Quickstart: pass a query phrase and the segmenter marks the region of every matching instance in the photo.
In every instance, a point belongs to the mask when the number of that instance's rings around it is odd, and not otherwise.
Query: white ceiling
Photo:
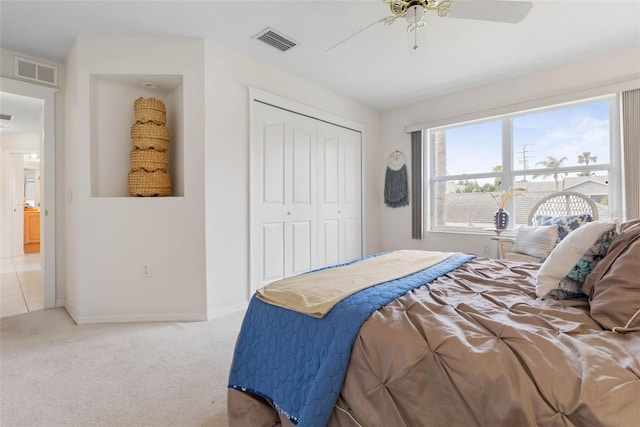
[[[427,27],[419,32],[420,48],[415,54],[411,53],[404,20],[398,20],[388,28],[378,23],[330,52],[325,51],[353,33],[390,14],[389,7],[380,0],[217,1],[213,0],[189,1],[24,1],[0,1],[0,47],[63,64],[76,36],[166,37],[192,37],[211,40],[381,111],[409,104],[431,97],[622,48],[637,48],[640,56],[640,0],[532,0],[533,6],[528,16],[518,25],[438,17],[432,13],[426,17]],[[300,44],[284,54],[252,38],[269,26]],[[454,0],[480,2],[484,0]]]
[[[16,133],[20,134],[27,133],[35,133],[39,131],[40,127],[40,116],[43,111],[44,103],[41,99],[37,99],[4,92],[0,92],[0,113],[12,116],[12,119],[8,121],[4,120],[0,120],[0,134]]]

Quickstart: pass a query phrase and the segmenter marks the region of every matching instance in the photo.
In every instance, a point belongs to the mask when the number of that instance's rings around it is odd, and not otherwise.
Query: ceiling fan
[[[325,51],[327,53],[340,46],[361,33],[377,24],[390,25],[400,18],[405,18],[408,23],[407,32],[414,34],[414,50],[418,49],[416,32],[427,25],[423,19],[428,12],[433,11],[440,17],[444,17],[507,23],[518,23],[524,19],[532,7],[532,3],[527,1],[483,0],[381,0],[389,5],[392,15],[377,20],[347,37]]]

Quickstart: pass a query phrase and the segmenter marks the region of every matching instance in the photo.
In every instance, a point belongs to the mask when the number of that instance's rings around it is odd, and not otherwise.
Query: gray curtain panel
[[[422,142],[423,138],[422,131],[411,132],[411,194],[412,216],[412,238],[421,240],[423,237],[423,203],[422,199],[423,167],[423,144]]]
[[[624,184],[626,199],[626,219],[634,219],[640,217],[640,171],[637,165],[640,163],[640,89],[622,92],[622,126],[624,173]]]

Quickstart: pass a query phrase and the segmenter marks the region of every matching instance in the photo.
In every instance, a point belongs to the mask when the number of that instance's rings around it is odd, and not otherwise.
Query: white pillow
[[[518,230],[514,246],[514,252],[542,259],[547,257],[556,244],[558,236],[557,225],[551,225],[549,226],[521,226]]]
[[[616,227],[615,223],[610,223],[595,221],[584,224],[570,233],[555,247],[538,272],[536,279],[536,294],[540,297],[545,297],[551,291],[557,287],[562,279],[567,275],[581,258],[584,253],[591,248],[591,247],[603,233],[610,231]]]

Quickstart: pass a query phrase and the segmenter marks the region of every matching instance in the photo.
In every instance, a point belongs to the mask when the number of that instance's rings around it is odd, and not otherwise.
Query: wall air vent
[[[57,67],[16,56],[14,64],[14,76],[51,85],[57,86],[57,74],[58,70]]]
[[[14,116],[6,114],[0,114],[0,120],[9,121],[13,120],[13,118]]]
[[[255,36],[254,38],[263,42],[281,51],[281,52],[285,52],[294,47],[298,44],[298,43],[283,35],[270,28],[268,28],[263,31]]]

